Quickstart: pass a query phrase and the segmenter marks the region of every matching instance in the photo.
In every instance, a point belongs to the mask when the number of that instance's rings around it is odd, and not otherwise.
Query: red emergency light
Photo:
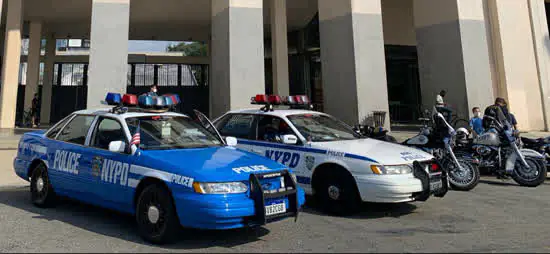
[[[260,105],[267,105],[261,110],[269,110],[267,111],[273,110],[273,105],[285,105],[295,109],[296,108],[303,108],[312,109],[311,101],[308,96],[304,95],[283,96],[275,95],[271,95],[259,94],[251,98],[251,104]]]
[[[122,101],[123,105],[128,106],[136,106],[138,103],[137,96],[133,94],[124,94],[122,98]]]

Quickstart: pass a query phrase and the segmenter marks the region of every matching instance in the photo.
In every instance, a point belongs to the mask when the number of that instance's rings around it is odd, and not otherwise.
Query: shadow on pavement
[[[137,231],[137,227],[133,216],[112,211],[70,200],[61,200],[54,208],[43,209],[33,206],[30,200],[30,196],[28,186],[24,187],[0,188],[0,203],[12,207],[23,210],[30,213],[36,214],[32,219],[39,219],[49,221],[60,221],[85,230],[106,236],[113,237],[132,242],[145,245],[151,245],[141,239]],[[220,231],[208,230],[183,229],[176,243],[168,245],[155,246],[170,249],[195,249],[213,247],[222,247],[229,248],[240,245],[257,241],[261,241],[260,237],[267,235],[269,230],[262,227],[250,228]]]
[[[353,214],[344,216],[339,216],[326,214],[322,209],[315,201],[313,197],[309,196],[308,195],[306,205],[303,210],[303,212],[322,216],[329,216],[350,218],[357,219],[375,219],[387,217],[396,218],[413,213],[416,210],[417,206],[411,203],[399,203],[395,204],[391,203],[362,203],[359,208],[357,212]]]

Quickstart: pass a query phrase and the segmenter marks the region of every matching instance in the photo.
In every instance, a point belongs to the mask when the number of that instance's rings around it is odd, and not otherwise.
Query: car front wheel
[[[340,170],[331,170],[319,178],[315,188],[315,193],[318,202],[327,213],[338,215],[346,215],[351,214],[357,211],[360,205],[361,201],[356,184],[352,176],[347,172]]]
[[[137,203],[136,214],[136,218],[140,234],[146,241],[156,244],[170,243],[174,241],[178,231],[180,229],[180,225],[170,193],[164,186],[155,184],[146,187],[140,195]]]

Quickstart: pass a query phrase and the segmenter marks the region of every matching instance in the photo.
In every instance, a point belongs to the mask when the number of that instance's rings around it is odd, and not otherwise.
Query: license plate
[[[430,188],[431,192],[437,191],[443,188],[443,184],[440,173],[439,175],[434,175],[430,177]]]
[[[265,206],[265,212],[266,216],[269,216],[284,213],[286,212],[286,205],[283,201],[283,203],[276,204]]]

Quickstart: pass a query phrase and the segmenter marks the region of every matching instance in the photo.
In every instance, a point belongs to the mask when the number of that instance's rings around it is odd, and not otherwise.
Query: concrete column
[[[389,127],[389,113],[384,46],[381,7],[381,0],[319,0],[320,39],[323,83],[324,111],[336,116],[349,124],[357,124],[373,111],[383,111],[387,112],[385,127]]]
[[[130,0],[92,0],[92,15],[90,40],[91,44],[90,49],[89,72],[87,103],[87,108],[101,107],[101,101],[104,99],[107,92],[114,92],[125,93],[127,84],[128,56],[129,27],[130,7]]]
[[[272,49],[271,56],[272,54],[273,82],[273,90],[274,94],[283,95],[289,95],[289,64],[288,51],[287,28],[286,0],[271,0],[271,27]]]
[[[21,39],[23,0],[8,0],[7,9],[6,30],[2,71],[2,80],[0,94],[0,128],[14,128],[15,122],[16,107],[21,53]]]
[[[511,111],[516,117],[520,129],[525,131],[534,130],[541,130],[545,129],[545,125],[542,102],[541,87],[539,81],[539,75],[537,65],[537,59],[535,55],[535,43],[533,37],[531,22],[531,17],[527,0],[520,1],[516,0],[488,0],[493,41],[493,46],[499,82],[498,95],[507,99]],[[540,37],[534,37],[538,40]]]
[[[27,67],[25,91],[24,108],[25,110],[29,110],[32,105],[32,101],[34,97],[34,94],[38,92],[38,88],[40,69],[41,45],[42,35],[41,37],[42,30],[42,26],[41,22],[36,21],[32,21],[30,24],[29,47],[29,51],[27,59]]]
[[[40,118],[42,124],[50,124],[51,109],[51,105],[53,93],[52,94],[54,71],[55,60],[56,52],[56,39],[54,35],[50,34],[47,38],[46,42],[46,46],[44,62],[44,72],[41,103],[41,113]]]
[[[432,107],[435,103],[436,95],[443,89],[447,91],[445,102],[451,105],[459,117],[468,119],[472,108],[477,106],[483,108],[494,103],[494,96],[489,47],[488,46],[486,20],[483,1],[477,0],[414,0],[414,10],[419,66],[422,102],[425,107]]]
[[[250,98],[265,91],[263,29],[263,0],[212,0],[212,61],[211,65],[212,81],[210,85],[210,117],[217,117],[229,110],[245,108],[250,108]]]
[[[545,125],[544,131],[548,131],[550,128],[550,37],[546,14],[545,3],[544,1],[536,0],[528,0],[531,19],[533,37],[536,61],[538,69],[538,74],[541,93],[544,125]]]

